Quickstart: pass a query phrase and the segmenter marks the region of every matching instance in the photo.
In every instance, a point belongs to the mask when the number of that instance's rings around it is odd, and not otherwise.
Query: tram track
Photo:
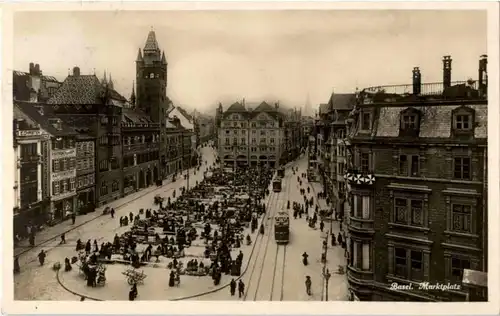
[[[257,282],[255,287],[255,291],[253,291],[252,300],[257,301],[257,299],[261,285],[262,278],[267,266],[266,261],[268,254],[269,245],[272,238],[272,231],[274,231],[272,224],[274,220],[276,214],[283,206],[284,203],[286,209],[286,200],[277,200],[276,202],[281,201],[281,206],[277,202],[272,213],[269,217],[271,224],[268,230],[267,238],[265,242],[265,246],[262,261],[260,265],[260,270],[258,275]],[[274,285],[276,277],[276,271],[277,263],[276,259],[278,256],[279,249],[287,246],[275,244],[277,248],[276,251],[275,258],[271,280],[272,278],[272,287],[270,290],[270,300],[272,300],[274,289]],[[259,261],[258,259],[260,252],[257,255],[256,260],[248,281],[249,282],[247,291],[244,295],[243,300],[246,301],[250,292],[250,285],[252,284],[253,278],[252,278]],[[281,287],[279,296],[282,297],[283,295],[283,278],[281,282]],[[291,175],[287,175],[282,179],[283,183],[290,179]],[[283,262],[280,266],[284,271],[284,259]],[[283,194],[281,192],[276,194],[276,198]],[[289,192],[289,185],[287,185],[287,192]],[[283,252],[286,254],[286,251]]]

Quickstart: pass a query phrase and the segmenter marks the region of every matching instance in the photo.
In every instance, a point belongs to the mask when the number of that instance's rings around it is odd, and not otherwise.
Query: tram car
[[[275,216],[275,239],[278,244],[282,243],[285,244],[289,242],[289,238],[290,220],[288,212],[283,211],[279,211]]]
[[[285,169],[282,167],[281,167],[277,169],[277,177],[282,178],[285,176]]]
[[[276,192],[281,192],[282,188],[282,180],[278,178],[274,180],[272,184],[273,186],[273,191]]]

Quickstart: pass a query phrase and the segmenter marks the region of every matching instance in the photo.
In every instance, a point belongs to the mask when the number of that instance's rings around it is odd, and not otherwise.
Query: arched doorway
[[[146,173],[146,186],[148,186],[152,185],[152,174],[151,169],[148,168],[147,172]]]
[[[143,189],[145,186],[145,178],[144,171],[142,170],[140,170],[139,175],[139,189]]]

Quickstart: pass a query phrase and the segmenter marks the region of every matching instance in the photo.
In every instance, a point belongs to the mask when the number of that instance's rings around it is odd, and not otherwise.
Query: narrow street
[[[60,239],[56,238],[40,246],[24,252],[20,257],[21,273],[14,276],[14,299],[19,300],[28,300],[32,299],[43,300],[75,300],[75,296],[69,293],[58,284],[55,273],[52,269],[52,265],[56,262],[64,263],[64,258],[74,256],[75,252],[76,241],[80,238],[83,242],[96,239],[99,244],[105,241],[112,241],[115,234],[121,234],[130,228],[125,226],[120,228],[119,221],[120,216],[127,215],[131,212],[137,213],[140,208],[146,209],[154,207],[154,196],[159,195],[166,198],[171,197],[174,191],[186,186],[187,182],[184,178],[185,171],[175,182],[168,183],[161,187],[148,188],[106,205],[115,208],[115,216],[113,220],[110,215],[100,216],[89,222],[66,233],[66,244],[60,245]],[[195,185],[196,181],[201,181],[205,170],[216,160],[213,148],[206,147],[201,149],[203,159],[208,161],[207,165],[203,164],[199,171],[194,174],[194,170],[190,169],[189,186]],[[66,221],[43,232],[45,236],[54,237],[71,228],[71,224]],[[37,255],[43,249],[47,254],[44,266],[39,266]],[[93,216],[99,215],[105,207],[97,208]],[[77,218],[77,224],[82,218]],[[176,198],[180,195],[177,190]]]

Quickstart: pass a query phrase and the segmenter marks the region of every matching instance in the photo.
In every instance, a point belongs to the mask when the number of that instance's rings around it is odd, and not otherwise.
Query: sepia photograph
[[[491,253],[488,224],[499,217],[489,215],[488,192],[498,199],[498,171],[491,173],[489,149],[488,122],[494,114],[488,112],[489,98],[494,93],[494,111],[498,112],[498,83],[487,79],[498,74],[498,55],[489,50],[488,10],[398,9],[294,9],[204,10],[193,7],[189,10],[37,10],[12,12],[12,65],[5,65],[4,92],[9,94],[9,114],[4,131],[4,182],[4,221],[10,230],[4,232],[4,263],[9,261],[4,290],[12,289],[14,302],[70,301],[76,312],[82,302],[126,301],[313,302],[345,303],[368,302],[491,302],[492,291],[498,293],[498,251]],[[494,277],[495,290],[487,285]]]

